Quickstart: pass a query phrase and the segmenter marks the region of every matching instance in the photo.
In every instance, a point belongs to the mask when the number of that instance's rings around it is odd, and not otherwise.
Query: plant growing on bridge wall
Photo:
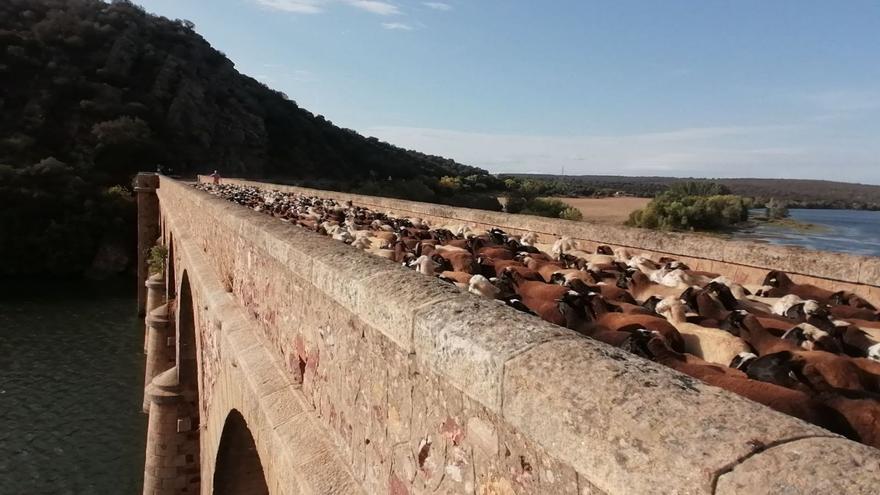
[[[149,252],[148,260],[149,274],[153,275],[164,271],[168,254],[168,250],[165,246],[157,245],[151,248]]]

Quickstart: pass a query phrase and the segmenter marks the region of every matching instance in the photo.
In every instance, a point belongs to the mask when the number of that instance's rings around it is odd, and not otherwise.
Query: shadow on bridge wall
[[[216,468],[213,481],[214,495],[268,495],[269,493],[262,466],[252,434],[240,412],[236,410],[232,410],[226,419],[217,455]]]

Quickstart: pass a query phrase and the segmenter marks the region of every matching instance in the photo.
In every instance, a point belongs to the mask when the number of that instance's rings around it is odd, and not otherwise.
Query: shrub
[[[560,212],[559,217],[563,219],[569,220],[573,220],[578,221],[583,220],[583,216],[582,212],[578,209],[573,207],[569,207]]]
[[[168,250],[165,246],[157,245],[151,248],[149,252],[148,262],[149,272],[152,275],[163,272],[164,271],[168,254]]]
[[[555,218],[560,218],[561,213],[568,208],[568,205],[560,200],[554,199],[535,198],[531,200],[527,201],[525,208],[520,213]]]
[[[778,219],[787,218],[789,215],[788,207],[785,203],[778,201],[774,198],[766,204],[765,208],[766,212],[766,216],[770,219]]]
[[[508,213],[512,213],[514,214],[519,213],[525,208],[527,201],[521,196],[509,196],[506,203],[505,210]]]
[[[716,195],[708,196],[682,195],[669,191],[660,195],[649,203],[645,208],[632,212],[628,221],[628,225],[646,228],[665,230],[719,230],[728,228],[748,219],[748,209],[746,203],[742,197],[733,195]]]

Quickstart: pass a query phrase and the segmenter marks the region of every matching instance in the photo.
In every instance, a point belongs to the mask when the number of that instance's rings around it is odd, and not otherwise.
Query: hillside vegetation
[[[764,205],[774,198],[792,208],[839,208],[880,210],[880,186],[817,180],[787,179],[757,179],[753,178],[735,179],[704,179],[661,177],[591,176],[567,176],[520,174],[510,174],[502,177],[515,178],[519,181],[533,181],[544,196],[574,196],[597,197],[609,196],[619,192],[634,196],[652,198],[668,190],[672,185],[690,182],[714,182],[727,187],[731,194],[754,198],[755,205]]]
[[[499,209],[498,202],[483,193],[498,182],[482,170],[439,157],[407,150],[337,127],[320,115],[314,115],[284,95],[237,71],[231,61],[195,32],[192,22],[155,17],[129,2],[106,3],[96,0],[3,0],[0,4],[0,227],[2,233],[0,275],[30,273],[77,274],[90,267],[99,251],[115,244],[121,254],[132,238],[133,204],[120,187],[108,192],[110,186],[129,184],[134,173],[158,167],[184,177],[219,169],[223,175],[290,180],[357,191]],[[456,191],[438,184],[443,176],[467,178]]]
[[[725,186],[715,182],[692,182],[676,183],[654,198],[645,208],[632,212],[627,222],[628,225],[646,228],[665,230],[696,230],[713,231],[729,229],[747,220],[751,200],[734,194]]]

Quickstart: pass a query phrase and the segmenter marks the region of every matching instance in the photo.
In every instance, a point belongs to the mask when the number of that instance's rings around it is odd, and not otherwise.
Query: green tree
[[[669,191],[660,195],[649,203],[645,208],[632,212],[627,224],[639,227],[664,230],[719,230],[728,228],[748,219],[748,210],[746,203],[742,197],[733,195],[715,195],[709,196],[687,195],[681,195],[681,191]]]
[[[789,217],[789,212],[788,208],[786,204],[773,198],[765,205],[766,216],[771,219],[780,219]]]
[[[582,212],[578,209],[573,207],[569,207],[561,211],[559,215],[560,218],[570,220],[574,220],[578,221],[583,220],[583,216]]]

